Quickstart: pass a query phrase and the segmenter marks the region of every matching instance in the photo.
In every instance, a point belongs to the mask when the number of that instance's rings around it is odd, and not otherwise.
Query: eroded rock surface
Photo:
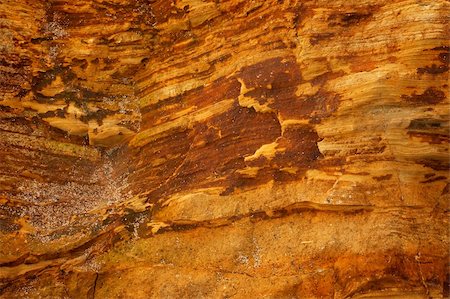
[[[108,0],[2,0],[0,4],[0,297],[4,298],[367,298],[448,298],[449,103],[448,96],[449,53],[448,0],[304,1]]]

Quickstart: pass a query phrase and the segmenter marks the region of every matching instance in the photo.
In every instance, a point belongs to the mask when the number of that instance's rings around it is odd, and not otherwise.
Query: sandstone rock
[[[251,1],[167,0],[1,0],[0,5],[0,298],[448,298],[449,113],[448,86],[449,58],[449,2],[444,0]]]

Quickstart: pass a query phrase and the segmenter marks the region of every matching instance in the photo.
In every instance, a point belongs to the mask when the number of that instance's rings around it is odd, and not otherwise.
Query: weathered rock
[[[281,298],[430,298],[448,298],[449,101],[448,96],[449,53],[448,0],[307,1],[105,0],[3,0],[0,4],[0,96],[0,297],[5,298]]]

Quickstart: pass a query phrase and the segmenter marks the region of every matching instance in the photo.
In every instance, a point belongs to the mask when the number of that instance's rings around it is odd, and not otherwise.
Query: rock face
[[[444,0],[336,0],[220,1],[198,0],[0,0],[0,298],[261,298],[448,298],[449,103],[448,96],[449,53],[449,2]]]

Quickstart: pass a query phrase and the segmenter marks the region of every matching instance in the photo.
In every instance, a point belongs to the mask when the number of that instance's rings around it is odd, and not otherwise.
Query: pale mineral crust
[[[449,297],[449,90],[450,2],[445,0],[216,0],[0,0],[0,298],[439,298]]]

